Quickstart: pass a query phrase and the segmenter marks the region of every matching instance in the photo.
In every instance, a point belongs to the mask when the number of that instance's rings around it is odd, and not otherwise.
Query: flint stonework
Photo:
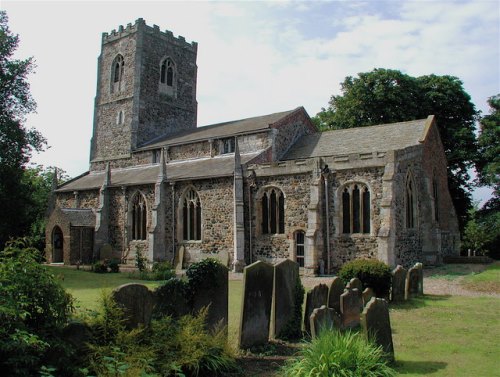
[[[319,284],[307,293],[306,298],[306,304],[304,318],[304,328],[307,333],[310,334],[310,317],[314,309],[319,308],[322,306],[327,304],[328,296],[328,286],[324,284]]]
[[[386,300],[373,297],[365,307],[361,316],[361,323],[365,337],[373,337],[377,345],[380,345],[390,360],[394,360],[394,351],[388,304]]]
[[[272,265],[261,261],[258,261],[244,268],[242,305],[241,309],[239,339],[239,347],[244,349],[263,344],[268,343],[271,310],[274,269]]]
[[[137,327],[140,324],[147,326],[150,322],[154,305],[154,299],[153,294],[145,285],[134,283],[128,283],[120,286],[113,291],[112,296],[116,303],[123,308],[127,326],[131,328]]]
[[[338,277],[334,277],[329,287],[329,291],[328,298],[327,307],[333,308],[337,313],[341,313],[340,306],[340,297],[342,293],[343,293],[345,288],[344,284],[340,278]]]
[[[299,265],[295,262],[288,259],[279,263],[274,266],[274,283],[271,318],[271,331],[270,333],[272,338],[276,337],[279,338],[281,332],[286,324],[293,318],[295,306],[294,298],[295,286],[299,277]]]

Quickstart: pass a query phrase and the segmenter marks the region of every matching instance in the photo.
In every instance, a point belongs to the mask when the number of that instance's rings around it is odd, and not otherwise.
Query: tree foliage
[[[313,120],[322,130],[348,128],[412,120],[425,118],[429,115],[435,115],[448,162],[448,178],[450,191],[461,225],[465,223],[467,212],[472,203],[470,191],[471,187],[469,171],[477,161],[477,143],[475,135],[475,123],[479,114],[471,100],[469,94],[465,92],[462,82],[456,77],[431,75],[412,77],[397,70],[375,69],[371,72],[359,73],[357,77],[346,77],[341,86],[342,95],[332,95],[328,108],[322,110]]]
[[[34,60],[30,58],[24,60],[14,59],[13,55],[18,46],[19,40],[18,36],[11,33],[7,24],[8,18],[5,11],[0,11],[0,201],[2,205],[2,216],[0,220],[0,248],[9,237],[15,237],[26,233],[31,224],[27,217],[30,209],[30,188],[24,184],[23,179],[25,167],[29,160],[33,151],[41,151],[44,147],[46,142],[42,135],[35,129],[28,129],[24,125],[26,115],[35,111],[36,105],[30,93],[27,77],[34,70]]]

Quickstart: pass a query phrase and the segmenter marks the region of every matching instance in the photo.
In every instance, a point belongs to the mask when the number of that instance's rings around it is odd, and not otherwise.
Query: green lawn
[[[464,278],[462,284],[468,289],[474,290],[482,292],[489,292],[500,293],[500,262],[496,262],[488,266],[486,270],[478,274],[469,275]]]
[[[400,375],[409,376],[430,375],[440,377],[500,376],[497,354],[500,336],[500,325],[499,321],[500,299],[493,297],[427,296],[396,306],[391,306],[391,320],[396,358],[395,368]],[[113,274],[99,274],[58,267],[47,267],[58,276],[64,276],[63,285],[76,297],[80,310],[87,308],[95,309],[101,289],[111,289],[128,282],[132,282],[127,273]],[[241,304],[242,281],[229,281],[229,339],[232,344],[236,344]],[[475,280],[490,282],[498,278],[499,269],[497,263],[484,272],[473,276]],[[152,288],[159,282],[146,282],[135,280]]]

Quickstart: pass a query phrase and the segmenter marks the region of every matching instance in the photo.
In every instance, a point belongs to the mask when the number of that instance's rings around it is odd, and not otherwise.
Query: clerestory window
[[[355,233],[370,233],[370,193],[368,187],[360,183],[352,183],[345,186],[342,191],[342,231],[344,234]]]
[[[264,192],[260,200],[262,219],[261,228],[262,226],[262,234],[284,234],[285,230],[284,223],[285,209],[284,211],[285,202],[283,193],[278,188],[270,188]]]
[[[183,239],[187,241],[201,240],[201,219],[202,215],[200,199],[197,193],[194,189],[189,189],[185,194],[182,201],[183,211]]]
[[[223,139],[221,142],[221,154],[225,154],[232,153],[235,151],[235,139],[233,138],[226,138],[228,139]]]

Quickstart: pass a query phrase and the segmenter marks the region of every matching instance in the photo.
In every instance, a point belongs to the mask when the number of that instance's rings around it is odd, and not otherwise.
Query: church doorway
[[[305,247],[304,243],[305,237],[305,232],[303,231],[297,231],[295,234],[295,249],[296,261],[299,265],[299,267],[304,267],[304,257],[305,257],[304,253]]]
[[[63,234],[61,229],[57,226],[55,226],[52,233],[52,263],[63,263]]]

